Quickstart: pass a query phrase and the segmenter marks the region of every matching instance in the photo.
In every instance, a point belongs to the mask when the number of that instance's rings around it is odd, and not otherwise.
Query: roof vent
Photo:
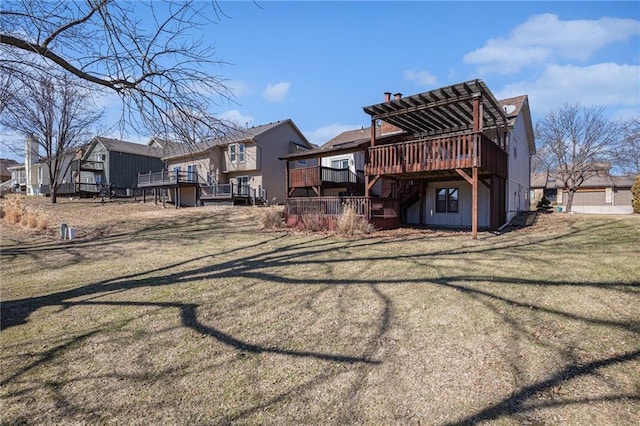
[[[503,109],[506,114],[510,114],[514,112],[516,108],[516,106],[511,104],[508,104],[503,106]]]

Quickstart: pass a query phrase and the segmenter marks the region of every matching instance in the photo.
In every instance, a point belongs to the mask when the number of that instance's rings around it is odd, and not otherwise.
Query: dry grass
[[[19,224],[26,228],[38,231],[43,231],[47,229],[49,220],[45,213],[38,207],[34,207],[33,203],[28,208],[25,204],[25,198],[20,196],[6,196],[0,204],[0,218],[5,220],[8,224],[13,225]]]
[[[358,216],[356,209],[353,205],[348,204],[343,207],[343,212],[338,219],[337,224],[337,235],[344,237],[353,237],[368,234],[374,231],[374,227],[362,216]]]
[[[463,232],[406,229],[373,233],[365,239],[341,239],[307,233],[259,232],[258,208],[204,208],[175,210],[129,202],[102,204],[66,201],[48,208],[52,232],[62,222],[77,227],[80,237],[73,241],[57,241],[55,234],[33,234],[2,221],[2,318],[0,372],[3,423],[50,424],[432,424],[485,423],[502,424],[636,424],[640,411],[640,265],[640,216],[541,215],[534,226],[503,234],[480,233],[476,242]]]
[[[284,226],[283,213],[283,208],[278,206],[271,206],[259,208],[258,218],[263,229],[270,230],[279,229]]]

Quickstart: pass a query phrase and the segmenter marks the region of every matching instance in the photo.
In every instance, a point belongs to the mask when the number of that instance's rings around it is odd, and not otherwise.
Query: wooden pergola
[[[504,198],[504,182],[507,174],[505,146],[508,127],[508,120],[501,106],[482,80],[473,80],[406,97],[398,93],[391,99],[390,92],[386,94],[385,102],[364,107],[364,111],[371,116],[372,129],[379,120],[389,123],[408,133],[413,134],[416,140],[428,141],[430,145],[439,144],[447,149],[449,154],[447,158],[435,156],[424,143],[402,146],[402,160],[397,159],[398,147],[376,149],[377,143],[376,132],[371,133],[370,147],[367,151],[365,163],[369,165],[365,171],[365,195],[369,196],[371,188],[381,177],[397,175],[403,173],[416,173],[432,170],[453,170],[472,186],[472,238],[477,239],[478,223],[478,184],[482,183],[490,188],[492,205],[505,203],[498,198]],[[490,184],[478,178],[480,168],[491,173]],[[432,155],[431,163],[427,165],[423,159]],[[493,224],[499,220],[496,214],[491,216]]]

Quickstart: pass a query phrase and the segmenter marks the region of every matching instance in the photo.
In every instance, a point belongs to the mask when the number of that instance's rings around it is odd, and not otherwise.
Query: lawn
[[[592,424],[633,425],[640,417],[640,216],[540,215],[532,226],[500,234],[481,233],[475,242],[468,233],[425,230],[400,230],[345,240],[331,235],[259,230],[256,207],[163,209],[149,203],[61,201],[56,207],[30,198],[49,218],[49,228],[44,234],[1,222],[1,416],[3,424],[376,424]],[[76,227],[78,239],[63,242],[54,237],[61,222]]]

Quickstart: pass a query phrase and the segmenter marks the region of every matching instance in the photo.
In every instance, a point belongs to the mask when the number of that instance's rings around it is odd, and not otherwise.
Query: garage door
[[[584,192],[578,191],[574,196],[573,205],[578,206],[596,206],[607,205],[605,202],[605,190],[603,189],[601,190]]]
[[[614,194],[614,202],[616,206],[631,206],[632,204],[632,192],[629,190],[616,190]]]

